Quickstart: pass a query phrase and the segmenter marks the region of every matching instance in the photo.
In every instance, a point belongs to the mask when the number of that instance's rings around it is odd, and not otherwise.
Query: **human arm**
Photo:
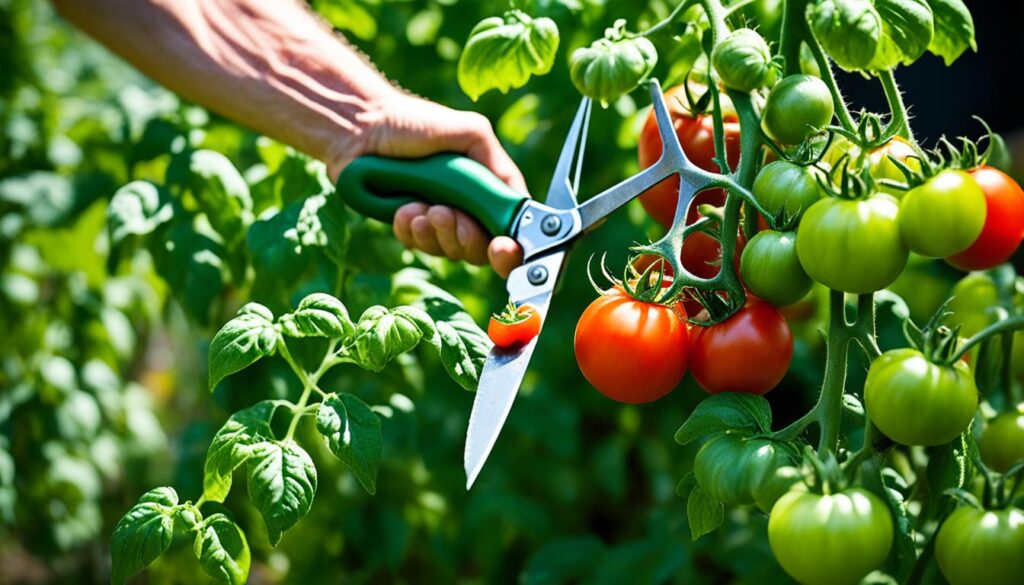
[[[460,152],[482,163],[512,187],[526,192],[522,175],[500,145],[487,119],[477,113],[457,111],[403,92],[387,81],[374,67],[297,0],[53,0],[62,15],[161,84],[184,97],[325,162],[333,178],[352,159],[365,154],[400,157],[416,157],[444,151]],[[521,251],[512,239],[501,237],[490,242],[482,228],[465,214],[445,207],[413,204],[401,208],[394,221],[395,235],[407,246],[482,265],[489,257],[496,270],[505,276],[521,259]]]

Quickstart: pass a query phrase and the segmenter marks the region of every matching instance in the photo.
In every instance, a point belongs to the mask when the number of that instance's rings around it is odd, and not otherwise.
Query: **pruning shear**
[[[516,240],[523,249],[524,263],[512,271],[506,283],[510,301],[517,306],[532,305],[544,321],[571,245],[616,210],[656,184],[692,165],[682,151],[657,81],[649,81],[649,90],[663,147],[661,158],[653,165],[579,204],[577,196],[592,100],[583,97],[561,151],[544,204],[511,189],[481,164],[460,155],[440,154],[418,159],[397,159],[372,156],[360,157],[348,165],[338,178],[337,191],[350,207],[366,216],[390,223],[399,207],[417,201],[454,207],[472,216],[493,235],[507,235]],[[464,457],[468,489],[473,485],[494,445],[510,411],[540,336],[515,349],[492,348],[483,366],[469,422]],[[682,179],[677,213],[685,212],[698,188]]]

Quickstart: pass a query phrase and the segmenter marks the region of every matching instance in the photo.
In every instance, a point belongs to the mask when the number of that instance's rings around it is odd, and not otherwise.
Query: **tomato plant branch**
[[[848,350],[850,337],[846,317],[845,294],[839,291],[830,290],[829,317],[826,346],[826,360],[824,377],[818,403],[815,407],[819,426],[821,431],[817,450],[819,455],[823,456],[827,453],[835,450],[838,445],[842,407],[842,398],[845,390]]]
[[[955,363],[959,360],[976,345],[988,338],[1003,333],[1024,329],[1024,316],[1015,316],[995,323],[983,329],[963,343],[956,353],[950,358],[949,363]]]
[[[800,47],[805,28],[805,22],[804,13],[806,9],[807,0],[784,0],[784,4],[781,30],[780,53],[784,59],[784,72],[786,76],[800,73]]]
[[[842,95],[835,78],[830,61],[813,35],[809,33],[805,35],[806,42],[820,70],[821,78],[829,88],[832,95],[836,114],[841,126],[849,132],[856,133],[856,124]],[[802,19],[801,30],[807,31],[806,19]],[[797,71],[799,73],[799,64]]]
[[[878,73],[877,76],[882,85],[889,107],[892,113],[892,118],[889,124],[896,129],[897,134],[916,144],[909,122],[909,114],[897,84],[892,70],[887,69]]]
[[[696,5],[697,0],[681,0],[675,8],[666,18],[640,33],[640,36],[648,37],[670,26],[684,11],[692,6]]]

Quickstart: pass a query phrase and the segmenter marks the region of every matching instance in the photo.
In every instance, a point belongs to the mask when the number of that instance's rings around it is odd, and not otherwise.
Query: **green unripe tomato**
[[[743,281],[754,295],[776,306],[784,306],[794,303],[804,297],[811,289],[813,282],[801,266],[797,253],[795,231],[781,232],[766,230],[755,235],[746,245],[741,256],[740,272]]]
[[[810,493],[800,490],[791,491],[778,500],[771,510],[768,527],[769,544],[776,558],[787,573],[803,585],[854,585],[884,562],[890,551],[893,539],[893,521],[887,506],[880,498],[862,488],[855,488],[828,495]]]
[[[698,452],[694,462],[694,473],[696,481],[705,492],[727,505],[745,505],[754,503],[754,491],[776,468],[791,463],[790,456],[777,444],[767,439],[751,438],[733,433],[723,433],[710,439]]]
[[[712,53],[712,63],[725,87],[744,92],[750,92],[756,89],[770,85],[774,80],[775,76],[770,50],[765,40],[755,30],[742,28],[732,32],[715,47]]]
[[[935,556],[943,576],[953,585],[1017,585],[1024,574],[1024,511],[1012,506],[1001,510],[987,511],[968,506],[962,506],[954,511],[943,523],[937,534],[935,542]]]
[[[802,267],[812,279],[834,289],[850,293],[860,294],[881,290],[896,280],[906,264],[909,254],[900,236],[897,222],[898,208],[896,200],[886,195],[876,195],[860,200],[848,200],[831,197],[824,198],[811,206],[804,215],[797,231],[797,250]]]
[[[653,43],[643,36],[631,36],[624,31],[625,19],[619,19],[607,33],[607,37],[596,41],[589,46],[575,50],[570,57],[570,76],[573,83],[582,94],[596,100],[605,105],[631,90],[649,75],[657,63],[658,55]]]
[[[989,422],[978,441],[978,445],[982,461],[991,469],[1000,473],[1004,473],[1017,463],[1024,459],[1024,403],[1018,405],[1015,411],[1006,412],[999,415]]]
[[[871,364],[865,384],[864,395],[868,415],[881,432],[897,442],[906,445],[932,446],[947,443],[965,431],[973,418],[978,402],[978,392],[971,370],[965,362],[959,361],[951,366],[932,364],[919,350],[905,348],[887,351]]]
[[[952,314],[948,319],[948,325],[953,326],[958,324],[961,328],[960,334],[967,337],[975,335],[986,327],[996,322],[1000,316],[997,310],[1001,303],[998,288],[994,280],[987,273],[975,272],[967,275],[955,284],[950,294],[951,300],[947,308]]]
[[[789,145],[798,144],[813,133],[828,125],[832,119],[834,112],[834,103],[827,85],[819,78],[803,74],[789,75],[774,86],[768,96],[762,115],[762,128],[771,139],[777,142]]]
[[[841,68],[849,71],[866,68],[876,56],[883,29],[881,16],[870,0],[822,0],[809,9],[809,18],[812,32],[823,48]]]
[[[812,166],[801,166],[781,159],[765,165],[758,174],[752,187],[753,195],[765,210],[774,217],[782,214],[786,219],[793,218],[799,220],[805,211],[823,195],[817,177],[823,177],[823,172]]]
[[[754,491],[755,503],[762,512],[769,513],[775,504],[782,496],[791,491],[806,489],[801,482],[803,475],[798,468],[788,466],[784,466],[776,469],[766,477]]]
[[[973,244],[980,234],[986,218],[986,200],[983,192],[976,182],[964,171],[947,169],[942,171],[922,184],[910,190],[902,199],[899,218],[901,236],[910,250],[929,257],[945,257],[961,252]]]

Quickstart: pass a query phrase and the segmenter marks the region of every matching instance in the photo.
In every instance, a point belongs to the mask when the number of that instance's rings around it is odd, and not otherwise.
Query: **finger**
[[[434,231],[435,237],[446,257],[452,260],[460,260],[464,258],[463,248],[459,243],[456,231],[457,226],[455,211],[448,207],[435,205],[430,207],[427,214]]]
[[[488,119],[480,115],[472,115],[464,138],[468,141],[464,146],[466,155],[487,167],[497,176],[507,184],[517,191],[526,194],[528,190],[522,174],[517,166],[501,145],[493,130]]]
[[[426,215],[416,217],[412,220],[411,225],[415,247],[429,254],[437,256],[442,256],[443,252],[436,238],[433,227]]]
[[[411,224],[415,218],[426,214],[428,210],[428,205],[417,202],[406,204],[398,209],[393,219],[393,231],[396,238],[407,248],[412,248],[416,246],[415,240],[413,236]]]
[[[498,274],[504,278],[507,278],[511,270],[522,263],[522,250],[518,244],[511,238],[504,236],[499,236],[492,240],[488,249],[488,254],[491,265]]]
[[[488,261],[488,252],[489,236],[483,228],[474,220],[464,213],[456,211],[455,215],[456,221],[456,234],[460,245],[463,251],[463,258],[468,262],[475,265],[485,265]]]

